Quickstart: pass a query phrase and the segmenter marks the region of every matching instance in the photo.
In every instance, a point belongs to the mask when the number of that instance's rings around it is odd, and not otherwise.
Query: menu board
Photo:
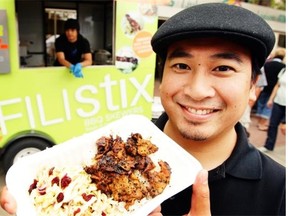
[[[10,66],[9,49],[8,30],[7,21],[7,17],[6,10],[0,10],[0,74],[6,73],[10,73]]]

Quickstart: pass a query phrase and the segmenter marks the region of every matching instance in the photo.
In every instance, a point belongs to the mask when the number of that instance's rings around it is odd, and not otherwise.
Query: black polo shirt
[[[285,180],[286,172],[284,167],[256,149],[253,145],[249,144],[246,134],[241,124],[239,122],[235,127],[237,134],[237,143],[231,155],[223,164],[209,172],[209,180],[211,211],[212,215],[285,215],[285,197],[286,191]],[[163,202],[161,206],[163,215],[181,215],[189,213],[192,190],[191,186]],[[164,113],[155,123],[162,131],[168,119],[167,113]]]
[[[62,34],[56,39],[55,44],[55,48],[56,52],[63,52],[65,56],[65,59],[71,63],[71,64],[75,64],[81,62],[82,60],[82,55],[87,53],[91,53],[91,51],[89,41],[80,34],[78,34],[78,36],[77,41],[72,43],[68,41],[68,40],[65,34]],[[55,66],[61,66],[61,65],[56,58],[54,65]]]

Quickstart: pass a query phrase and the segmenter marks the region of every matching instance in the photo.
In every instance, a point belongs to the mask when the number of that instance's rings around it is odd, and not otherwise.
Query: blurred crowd
[[[286,135],[286,65],[286,48],[277,48],[271,54],[262,68],[257,78],[255,90],[255,100],[250,100],[245,112],[241,120],[241,122],[245,128],[248,136],[249,136],[249,129],[251,121],[251,114],[257,118],[257,126],[258,130],[263,131],[267,131],[267,135],[265,143],[258,150],[265,151],[273,151],[275,144],[277,136],[278,131],[279,127],[282,134]]]

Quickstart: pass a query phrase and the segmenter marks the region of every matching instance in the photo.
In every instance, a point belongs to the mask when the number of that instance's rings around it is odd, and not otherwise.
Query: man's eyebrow
[[[187,52],[182,50],[183,49],[175,49],[174,51],[170,53],[167,57],[167,59],[171,59],[170,60],[174,58],[184,57],[189,58],[193,57],[193,55],[191,55],[191,54]]]
[[[233,52],[220,52],[222,53],[217,53],[211,56],[211,58],[220,59],[226,59],[235,60],[240,63],[244,63],[243,62],[239,55]],[[171,59],[181,57],[183,57],[190,58],[194,56],[190,54],[190,53],[183,50],[183,49],[177,48],[179,49],[176,49],[167,56],[167,59]]]
[[[239,55],[233,52],[221,52],[223,53],[218,53],[211,56],[211,58],[222,59],[235,60],[239,63],[243,63],[243,62]]]

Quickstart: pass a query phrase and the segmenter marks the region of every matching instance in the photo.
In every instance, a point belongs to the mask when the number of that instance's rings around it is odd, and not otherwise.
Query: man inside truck
[[[92,64],[92,56],[89,41],[84,37],[80,33],[80,26],[78,21],[74,19],[69,19],[65,22],[64,27],[65,33],[62,34],[56,39],[55,43],[56,55],[56,59],[53,66],[65,66],[70,69],[70,71],[76,78],[83,77],[82,71],[82,67],[88,66]]]

